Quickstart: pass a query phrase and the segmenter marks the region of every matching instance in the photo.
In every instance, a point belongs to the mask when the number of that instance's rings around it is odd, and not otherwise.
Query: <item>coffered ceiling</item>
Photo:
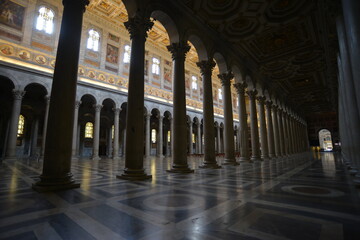
[[[337,39],[335,23],[336,16],[340,10],[339,0],[182,0],[176,3],[184,6],[195,18],[216,31],[226,44],[230,45],[242,59],[248,59],[255,62],[260,76],[259,81],[284,102],[303,115],[309,115],[315,112],[324,112],[335,111],[337,107],[337,67],[336,63],[337,49]],[[127,22],[126,10],[121,0],[91,0],[88,10],[104,17],[114,22]],[[149,34],[149,40],[155,42],[165,48],[169,41],[166,31],[162,25],[157,23]],[[197,55],[193,47],[188,57],[193,61],[197,61]]]

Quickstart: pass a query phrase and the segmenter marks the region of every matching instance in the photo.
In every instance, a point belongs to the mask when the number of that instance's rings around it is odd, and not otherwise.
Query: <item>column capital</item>
[[[280,108],[276,105],[272,105],[272,109],[275,114],[278,110]]]
[[[14,100],[21,100],[24,96],[26,92],[27,91],[18,90],[14,90],[12,91],[13,93]]]
[[[210,73],[210,75],[213,69],[216,65],[215,61],[212,59],[209,60],[205,60],[197,62],[196,64],[200,69],[201,74],[204,75],[208,73]]]
[[[153,115],[150,113],[145,113],[144,115],[148,121],[151,117]]]
[[[229,71],[225,73],[218,74],[218,76],[221,81],[222,86],[230,85],[231,79],[235,78],[234,77],[233,73],[230,71]]]
[[[191,125],[193,123],[192,120],[187,120],[187,123]]]
[[[164,118],[164,116],[158,116],[159,121],[162,122]]]
[[[255,100],[256,98],[257,93],[258,93],[256,89],[252,90],[246,91],[247,95],[249,96],[250,100]]]
[[[75,101],[75,109],[78,109],[80,106],[82,102],[80,101]]]
[[[89,0],[64,0],[62,1],[64,6],[69,6],[74,7],[76,6],[81,8],[84,13],[85,11],[85,7],[89,4]]]
[[[172,59],[174,60],[183,59],[185,60],[186,55],[189,50],[190,50],[190,46],[186,43],[188,42],[181,41],[183,42],[173,43],[171,45],[167,46],[168,51],[172,54]]]
[[[246,93],[245,92],[245,90],[247,86],[248,85],[244,82],[245,83],[236,83],[232,85],[235,87],[235,88],[238,94],[238,95]]]
[[[102,110],[103,105],[99,104],[94,104],[93,107],[94,107],[96,112],[100,112],[101,108]]]
[[[138,13],[136,13],[134,17],[129,17],[128,21],[124,23],[125,28],[127,29],[130,35],[130,38],[131,40],[135,38],[135,37],[139,37],[143,38],[144,42],[147,37],[147,32],[153,27],[154,23],[154,21],[152,21],[149,19],[142,16]]]
[[[112,109],[116,115],[120,115],[119,114],[121,110],[120,108],[112,108]]]
[[[272,107],[272,101],[267,101],[266,100],[265,105],[267,109],[271,109]]]
[[[266,100],[266,97],[264,96],[259,96],[256,98],[259,104],[264,105]]]

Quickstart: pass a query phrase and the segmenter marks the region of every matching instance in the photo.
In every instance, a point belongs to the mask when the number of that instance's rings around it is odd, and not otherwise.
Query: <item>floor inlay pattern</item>
[[[189,157],[189,165],[196,173],[182,174],[167,173],[166,170],[171,168],[171,158],[145,158],[145,170],[154,177],[150,180],[132,182],[115,178],[124,169],[124,159],[117,160],[105,159],[97,161],[84,159],[73,162],[72,171],[81,188],[51,193],[36,193],[31,188],[31,184],[36,181],[41,173],[41,162],[27,160],[5,161],[0,164],[0,239],[137,239],[177,239],[181,240],[196,239],[266,239],[325,240],[360,239],[360,191],[352,185],[350,176],[340,157],[333,153],[305,154],[253,163],[243,163],[239,166],[224,166],[220,169],[199,169],[203,160],[199,157]],[[223,159],[219,158],[217,163],[222,164]]]

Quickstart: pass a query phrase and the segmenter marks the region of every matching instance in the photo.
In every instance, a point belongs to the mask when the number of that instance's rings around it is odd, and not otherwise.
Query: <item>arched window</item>
[[[131,47],[129,45],[125,45],[124,50],[123,62],[126,63],[130,63],[130,61]]]
[[[99,44],[100,34],[96,31],[94,29],[90,29],[88,33],[87,48],[88,49],[95,51],[98,51],[99,49]]]
[[[193,90],[197,90],[198,87],[197,82],[197,77],[196,76],[192,76],[192,88]]]
[[[87,122],[85,126],[85,138],[93,138],[93,123],[91,122]]]
[[[18,122],[18,126],[17,137],[22,137],[24,133],[24,131],[25,119],[23,115],[20,115],[19,118]]]
[[[152,73],[156,75],[159,75],[160,73],[160,61],[159,59],[154,57],[153,59],[152,57]]]
[[[222,90],[223,89],[218,89],[218,96],[219,100],[222,100],[223,99]]]
[[[53,24],[54,17],[54,13],[51,9],[44,6],[43,6],[39,8],[37,20],[36,23],[36,29],[40,31],[43,31],[48,34],[52,34],[53,30],[54,22]]]
[[[154,129],[152,129],[151,134],[151,139],[152,143],[156,143],[156,130]]]

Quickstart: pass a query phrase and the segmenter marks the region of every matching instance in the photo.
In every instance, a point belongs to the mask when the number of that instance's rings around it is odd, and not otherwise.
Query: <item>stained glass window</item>
[[[85,138],[93,138],[93,123],[89,122],[87,122],[85,126]]]
[[[98,51],[99,50],[99,46],[100,34],[96,31],[94,29],[90,29],[88,33],[87,48],[94,51]]]
[[[17,137],[23,137],[21,136],[25,133],[24,132],[25,119],[23,115],[20,115],[19,118],[18,122],[18,126]]]
[[[50,34],[53,32],[54,22],[53,24],[54,16],[54,12],[50,9],[44,6],[40,8],[38,14],[39,14],[37,18],[36,27],[37,30],[47,32],[45,33]]]

